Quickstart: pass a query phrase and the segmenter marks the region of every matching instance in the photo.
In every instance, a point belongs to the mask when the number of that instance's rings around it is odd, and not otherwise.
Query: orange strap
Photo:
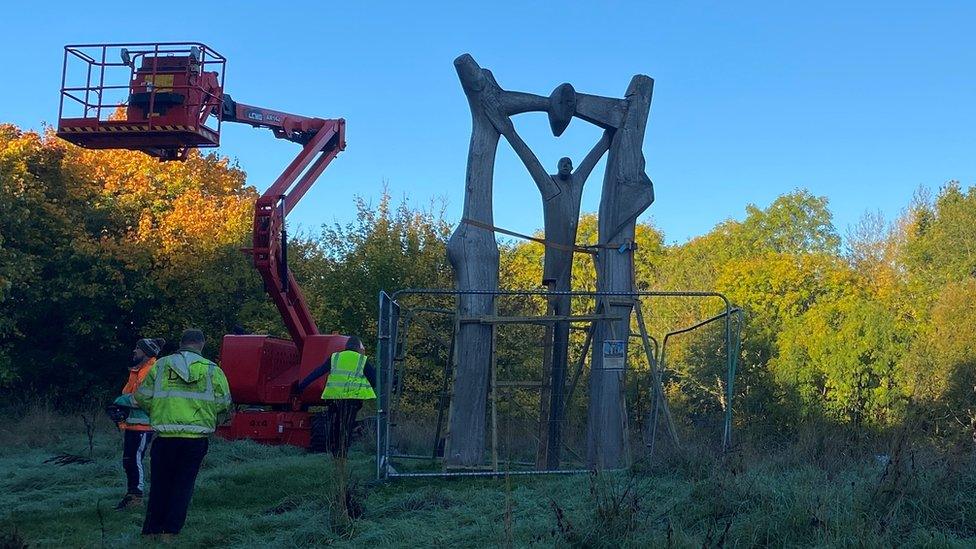
[[[636,242],[628,242],[624,244],[601,244],[585,245],[581,246],[577,245],[567,245],[551,242],[545,239],[519,233],[468,218],[463,218],[460,222],[487,230],[523,239],[541,244],[548,247],[566,251],[585,253],[595,255],[597,254],[599,249],[616,249],[622,252],[628,250],[636,250]]]

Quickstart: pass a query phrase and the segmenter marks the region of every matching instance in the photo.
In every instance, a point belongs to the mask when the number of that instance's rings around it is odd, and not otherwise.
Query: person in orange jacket
[[[124,434],[122,463],[127,482],[127,493],[117,505],[115,509],[120,510],[141,505],[145,480],[143,461],[153,437],[153,433],[147,413],[137,408],[130,408],[126,418],[118,424]],[[122,390],[122,398],[136,392],[144,379],[153,367],[165,343],[164,339],[140,339],[133,350],[128,379]]]

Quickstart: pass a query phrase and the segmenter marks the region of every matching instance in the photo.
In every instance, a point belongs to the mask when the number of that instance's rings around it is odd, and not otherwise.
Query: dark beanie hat
[[[162,348],[165,344],[165,339],[149,339],[147,338],[138,340],[136,346],[145,353],[148,357],[158,357]]]

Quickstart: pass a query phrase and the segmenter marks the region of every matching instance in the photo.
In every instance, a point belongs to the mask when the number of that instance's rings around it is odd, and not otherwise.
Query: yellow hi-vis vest
[[[161,358],[155,364],[132,397],[137,405],[148,413],[153,430],[161,437],[184,437],[189,438],[202,437],[215,431],[219,416],[228,410],[231,404],[231,396],[225,375],[217,365],[191,350],[181,349],[178,353]]]
[[[331,359],[331,369],[321,398],[325,400],[334,399],[355,399],[362,400],[375,399],[376,395],[364,374],[364,368],[367,360],[366,356],[355,351],[346,350],[332,354]]]

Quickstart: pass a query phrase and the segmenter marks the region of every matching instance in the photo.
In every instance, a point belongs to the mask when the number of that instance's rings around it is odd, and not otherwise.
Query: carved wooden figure
[[[510,128],[503,134],[527,168],[542,195],[546,246],[544,258],[543,284],[552,292],[567,292],[571,290],[572,269],[578,226],[583,187],[593,168],[608,149],[610,141],[610,130],[606,131],[574,172],[571,158],[565,157],[559,160],[557,173],[550,175],[514,129]],[[569,321],[556,322],[547,333],[551,347],[544,373],[549,382],[549,391],[542,390],[540,410],[547,422],[546,433],[540,432],[540,450],[537,463],[551,469],[558,467],[561,453],[563,412],[570,329]],[[571,314],[571,298],[567,295],[553,295],[548,298],[548,315],[566,316]]]

